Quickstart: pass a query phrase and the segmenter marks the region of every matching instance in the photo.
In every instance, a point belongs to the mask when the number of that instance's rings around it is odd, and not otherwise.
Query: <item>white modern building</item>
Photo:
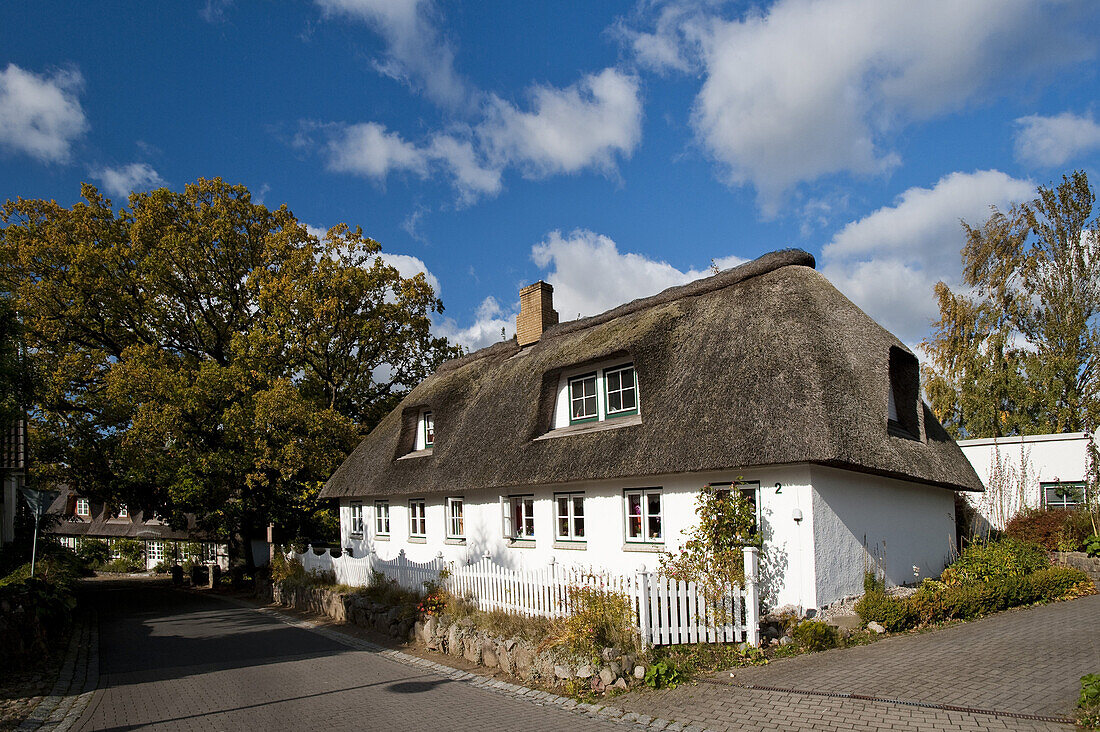
[[[1003,529],[1009,520],[1024,508],[1074,508],[1084,505],[1087,474],[1089,467],[1089,447],[1096,436],[1086,432],[961,440],[958,444],[987,488],[984,493],[968,494],[967,498],[984,521],[997,530]]]
[[[898,585],[941,573],[954,541],[954,490],[981,491],[981,483],[965,457],[920,400],[917,359],[901,342],[868,317],[814,270],[813,256],[790,249],[592,317],[558,324],[550,285],[540,282],[522,290],[516,338],[448,362],[416,388],[370,433],[327,483],[321,496],[339,499],[344,550],[427,561],[439,555],[461,564],[488,555],[503,566],[537,568],[553,560],[625,573],[658,567],[662,553],[676,551],[695,522],[694,502],[703,485],[735,486],[754,502],[763,539],[761,592],[766,604],[818,608],[861,590],[864,571],[876,566]]]

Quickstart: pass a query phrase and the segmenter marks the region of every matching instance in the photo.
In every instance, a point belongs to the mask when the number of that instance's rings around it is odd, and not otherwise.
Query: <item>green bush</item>
[[[1100,557],[1100,534],[1093,534],[1086,538],[1086,539],[1083,543],[1082,549],[1091,557]]]
[[[907,629],[914,626],[918,620],[914,610],[910,604],[899,598],[887,595],[883,592],[877,591],[865,595],[855,606],[855,610],[864,624],[874,621],[882,625],[887,631],[894,632]]]
[[[142,571],[145,568],[143,564],[124,558],[118,558],[104,564],[100,569],[105,572],[112,573],[130,573]]]
[[[106,541],[99,539],[84,539],[81,543],[79,548],[76,553],[93,568],[97,568],[110,561],[110,548]]]
[[[1079,570],[1063,567],[1048,567],[1023,577],[1007,576],[988,581],[965,584],[949,584],[933,581],[924,583],[917,592],[905,598],[892,597],[878,592],[867,594],[856,605],[855,609],[864,623],[876,621],[892,632],[954,619],[968,620],[1010,608],[1040,602],[1050,602],[1091,593],[1091,586],[1087,576]]]
[[[1008,537],[986,543],[975,542],[966,547],[956,561],[944,570],[941,576],[942,581],[948,585],[961,585],[986,582],[1007,577],[1021,577],[1050,566],[1049,555],[1043,547],[1037,544]]]
[[[75,576],[65,562],[46,557],[41,563],[36,563],[35,577],[29,577],[29,563],[0,580],[0,606],[5,610],[0,615],[0,656],[7,664],[14,662],[16,668],[30,666],[47,656],[66,635],[76,603],[71,589]]]
[[[126,560],[133,564],[143,564],[145,556],[145,544],[141,540],[125,538],[117,541],[114,546],[115,549],[122,559]]]
[[[841,640],[839,632],[836,628],[818,620],[804,620],[793,628],[792,635],[793,639],[806,651],[819,651],[834,648],[840,645]]]
[[[679,670],[669,660],[665,659],[656,662],[650,665],[645,674],[644,679],[644,683],[648,686],[655,689],[666,688],[674,689],[681,683],[686,680]]]

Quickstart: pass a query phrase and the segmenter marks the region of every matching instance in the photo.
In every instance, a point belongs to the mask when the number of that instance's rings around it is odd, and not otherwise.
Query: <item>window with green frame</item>
[[[1048,508],[1076,508],[1084,503],[1085,484],[1078,482],[1059,482],[1055,483],[1041,483],[1044,505]]]
[[[611,417],[638,414],[637,386],[635,370],[632,363],[618,367],[605,369],[604,374],[606,415]]]
[[[425,411],[423,414],[423,436],[425,448],[433,447],[434,443],[434,419],[431,411]]]
[[[570,378],[568,383],[570,406],[570,424],[574,424],[598,420],[598,415],[596,372]]]

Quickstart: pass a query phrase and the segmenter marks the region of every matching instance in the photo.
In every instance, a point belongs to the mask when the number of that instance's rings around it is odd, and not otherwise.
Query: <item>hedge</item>
[[[1049,602],[1092,593],[1092,582],[1085,573],[1076,569],[1064,567],[1048,567],[1023,576],[1003,576],[984,582],[951,585],[927,579],[917,592],[905,598],[890,596],[880,591],[868,593],[856,604],[855,610],[865,624],[874,620],[892,632],[952,619],[971,619],[1010,608],[1040,602]]]

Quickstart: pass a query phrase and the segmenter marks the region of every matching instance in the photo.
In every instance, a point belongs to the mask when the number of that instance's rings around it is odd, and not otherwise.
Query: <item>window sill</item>
[[[615,429],[640,425],[642,421],[640,415],[614,417],[605,420],[571,425],[566,427],[554,429],[538,437],[534,441],[550,439],[567,436]]]
[[[384,535],[376,534],[374,538],[376,542],[377,541],[387,541],[387,543],[390,539],[390,535]]]
[[[518,549],[532,549],[536,547],[536,543],[534,539],[513,539],[509,541],[508,547]]]
[[[449,537],[445,540],[445,544],[450,545],[466,545],[466,538],[461,538]]]
[[[621,551],[629,552],[661,553],[665,551],[665,546],[663,542],[657,543],[635,542],[625,542]]]
[[[363,532],[353,532],[349,534],[349,540],[363,540]]]
[[[420,458],[429,457],[433,454],[433,448],[429,447],[421,450],[415,450],[398,458],[397,461]]]
[[[421,544],[426,544],[427,541],[426,537],[420,536],[410,536],[408,539],[408,543]]]
[[[585,541],[565,540],[556,540],[553,544],[554,549],[566,550],[585,551],[587,546]]]

